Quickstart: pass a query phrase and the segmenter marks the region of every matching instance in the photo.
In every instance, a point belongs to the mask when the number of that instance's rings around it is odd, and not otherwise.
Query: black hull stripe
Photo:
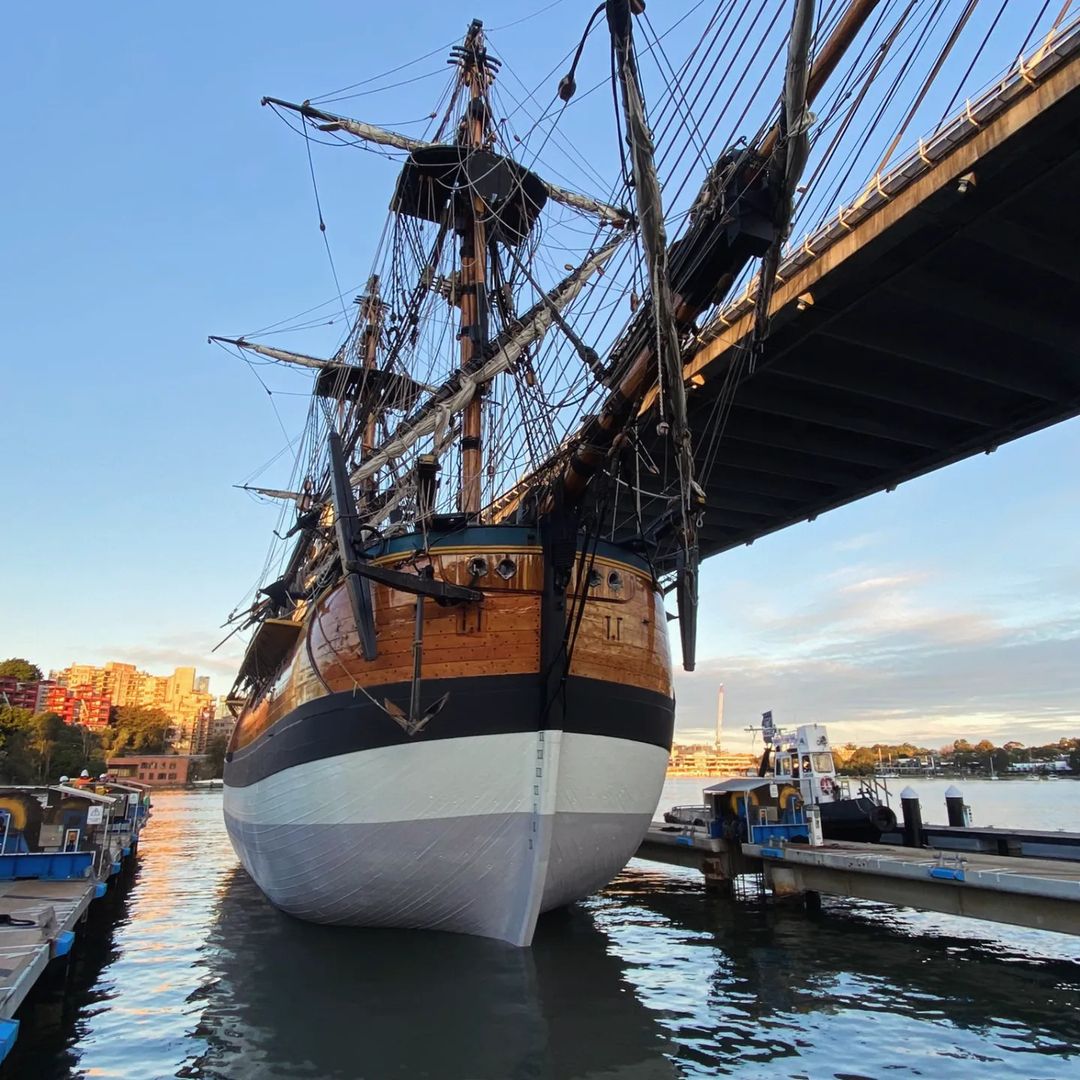
[[[540,678],[535,675],[483,676],[424,680],[422,700],[425,708],[448,692],[447,705],[411,738],[398,723],[360,691],[331,694],[304,704],[281,719],[251,744],[235,752],[226,763],[224,779],[228,786],[243,787],[300,764],[362,750],[472,736],[535,731],[542,729]],[[606,681],[573,676],[568,679],[562,730],[641,742],[670,750],[674,724],[674,701],[661,694]],[[395,683],[368,689],[377,703],[388,699],[404,711],[408,709],[409,683]]]

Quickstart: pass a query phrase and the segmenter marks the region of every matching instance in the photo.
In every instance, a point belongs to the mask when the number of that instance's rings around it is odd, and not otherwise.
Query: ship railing
[[[857,777],[858,786],[853,797],[851,793],[851,780],[843,780],[842,787],[844,798],[867,798],[881,805],[889,806],[891,797],[887,782],[884,777],[871,775]]]
[[[709,807],[705,805],[681,805],[672,807],[663,815],[668,824],[679,824],[687,826],[707,826],[712,815]]]

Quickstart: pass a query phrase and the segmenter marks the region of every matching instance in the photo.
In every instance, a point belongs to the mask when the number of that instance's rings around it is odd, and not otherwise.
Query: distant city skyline
[[[67,723],[100,730],[109,724],[113,708],[159,709],[169,720],[168,739],[173,748],[191,752],[201,752],[212,735],[227,733],[215,720],[227,719],[230,732],[233,718],[210,693],[210,676],[198,675],[195,666],[177,665],[171,673],[159,675],[141,670],[131,663],[111,659],[100,665],[76,662],[61,668],[46,669],[31,657],[21,656],[42,670],[42,680],[18,683],[20,690],[34,686],[33,702],[24,693],[22,707],[58,715]],[[16,658],[16,654],[0,659]]]

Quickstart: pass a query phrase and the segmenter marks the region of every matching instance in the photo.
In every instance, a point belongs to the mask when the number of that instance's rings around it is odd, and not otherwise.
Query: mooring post
[[[953,784],[945,792],[945,798],[949,827],[963,827],[969,824],[966,817],[962,792]]]
[[[903,816],[903,830],[905,846],[918,847],[922,846],[923,833],[920,800],[916,792],[909,785],[900,793]]]
[[[733,887],[733,879],[729,872],[729,868],[721,858],[702,858],[701,869],[704,876],[706,892],[731,896]]]

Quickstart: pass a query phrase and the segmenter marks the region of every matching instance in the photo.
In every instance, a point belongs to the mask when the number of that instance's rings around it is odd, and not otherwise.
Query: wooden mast
[[[486,261],[486,230],[483,222],[484,202],[475,193],[460,202],[457,230],[461,237],[460,298],[461,319],[460,336],[460,367],[465,369],[481,359],[487,336]],[[470,90],[470,100],[463,126],[463,145],[468,152],[483,149],[487,126],[486,87],[489,76],[485,60],[482,23],[476,19],[471,25],[464,41],[464,78]],[[464,411],[462,422],[459,509],[472,518],[479,514],[481,503],[482,447],[482,404],[480,388]]]
[[[376,366],[378,345],[382,322],[383,308],[379,292],[379,275],[373,274],[367,284],[366,294],[362,299],[362,312],[366,322],[362,345],[363,365],[366,372],[372,372]],[[369,407],[364,423],[364,428],[361,439],[362,460],[366,460],[374,450],[376,439],[376,410]],[[369,496],[374,490],[374,478],[362,482],[362,493]]]
[[[586,427],[586,436],[570,457],[562,476],[563,498],[568,504],[581,500],[593,476],[602,465],[612,443],[640,401],[641,395],[655,383],[656,361],[654,345],[650,340],[639,349],[616,387],[603,403],[599,415]],[[880,0],[852,0],[811,66],[806,92],[806,106],[810,105]],[[688,326],[704,305],[690,303],[674,290],[672,298],[675,319],[680,330]],[[778,124],[766,136],[757,149],[758,156],[764,158],[775,151],[779,136]],[[553,499],[550,495],[545,505],[549,508]]]

